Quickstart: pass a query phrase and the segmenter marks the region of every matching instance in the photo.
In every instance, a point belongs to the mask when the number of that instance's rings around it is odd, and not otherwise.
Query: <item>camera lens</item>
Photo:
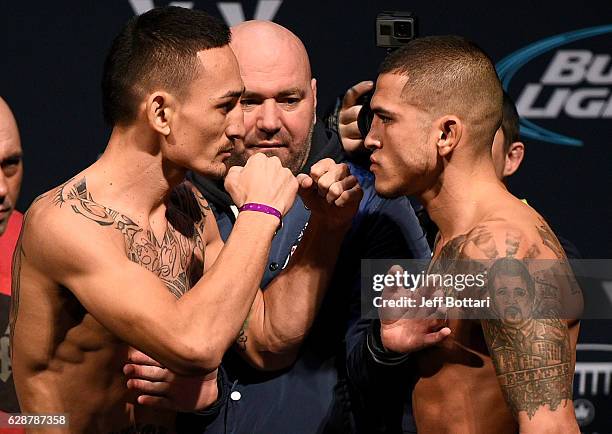
[[[397,38],[413,38],[413,23],[409,21],[395,21],[394,24],[394,36]]]

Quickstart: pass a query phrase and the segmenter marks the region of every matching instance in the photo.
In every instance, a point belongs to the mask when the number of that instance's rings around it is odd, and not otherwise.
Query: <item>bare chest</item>
[[[156,239],[151,230],[142,228],[130,221],[119,221],[117,227],[123,235],[126,254],[130,260],[142,266],[156,275],[162,280],[170,292],[178,298],[187,292],[197,281],[202,276],[205,251],[201,228],[193,222],[190,229],[183,234],[169,222],[168,226],[161,240]]]

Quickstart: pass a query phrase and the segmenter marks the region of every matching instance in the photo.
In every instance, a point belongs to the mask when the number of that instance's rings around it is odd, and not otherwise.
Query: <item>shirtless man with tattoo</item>
[[[472,260],[488,271],[488,288],[497,317],[470,319],[432,315],[426,319],[388,318],[381,321],[381,338],[385,349],[397,353],[412,353],[418,377],[412,400],[418,431],[426,433],[578,433],[572,401],[572,382],[579,322],[559,318],[574,318],[565,307],[581,308],[582,298],[578,288],[559,276],[568,271],[566,257],[551,229],[536,211],[510,194],[496,176],[491,156],[491,144],[502,119],[502,89],[492,63],[478,47],[460,37],[442,36],[417,39],[390,55],[381,66],[371,106],[375,115],[372,127],[364,143],[372,152],[371,169],[375,175],[377,192],[387,196],[417,194],[440,230],[429,272],[457,273],[457,260]]]
[[[346,167],[325,159],[314,165],[310,175],[295,177],[277,160],[258,153],[242,167],[232,167],[224,183],[236,205],[257,204],[267,212],[246,209],[240,212],[228,242],[224,246],[206,202],[183,178],[187,169],[215,178],[226,174],[225,160],[244,137],[243,111],[238,103],[244,88],[235,57],[229,46],[230,32],[224,24],[200,11],[171,7],[153,10],[131,20],[114,41],[104,67],[103,90],[105,114],[113,129],[107,148],[99,160],[62,185],[39,197],[28,210],[14,260],[11,336],[14,376],[22,412],[41,414],[67,413],[70,424],[65,433],[173,432],[174,413],[145,408],[127,388],[123,368],[132,353],[148,355],[179,374],[199,375],[210,384],[195,399],[205,406],[217,398],[216,371],[224,353],[235,340],[248,314],[250,352],[245,356],[257,358],[257,351],[281,351],[286,343],[293,345],[302,337],[334,267],[334,256],[359,204],[361,192],[355,178],[350,176]],[[279,217],[289,211],[298,190],[314,214],[304,241],[281,276],[263,293],[258,288]],[[303,314],[282,315],[286,297],[305,306]]]

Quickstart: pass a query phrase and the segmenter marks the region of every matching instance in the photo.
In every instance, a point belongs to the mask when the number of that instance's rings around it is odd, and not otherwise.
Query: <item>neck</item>
[[[486,157],[475,161],[463,161],[456,159],[444,163],[445,166],[435,185],[418,196],[424,205],[430,217],[438,226],[443,244],[455,237],[468,232],[480,222],[492,209],[492,199],[508,192],[496,176],[491,159]]]
[[[111,203],[127,215],[142,216],[148,216],[163,208],[170,191],[184,179],[185,170],[164,159],[160,150],[159,140],[156,134],[151,132],[148,128],[136,125],[127,127],[114,127],[106,149],[98,161],[92,166],[93,170],[86,174],[88,185],[94,192],[93,197],[102,204]]]

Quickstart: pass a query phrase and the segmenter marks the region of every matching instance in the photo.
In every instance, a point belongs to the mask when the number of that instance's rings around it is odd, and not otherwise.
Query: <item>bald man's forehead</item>
[[[286,70],[294,69],[293,73],[303,75],[306,79],[311,79],[311,71],[309,57],[303,44],[299,38],[287,29],[275,23],[262,21],[249,21],[232,28],[232,39],[231,46],[235,53],[241,68],[246,70],[253,71],[269,68],[273,69],[282,68]]]
[[[5,157],[7,153],[13,154],[14,153],[21,153],[21,148],[19,134],[14,116],[4,101],[0,99],[0,157]]]

